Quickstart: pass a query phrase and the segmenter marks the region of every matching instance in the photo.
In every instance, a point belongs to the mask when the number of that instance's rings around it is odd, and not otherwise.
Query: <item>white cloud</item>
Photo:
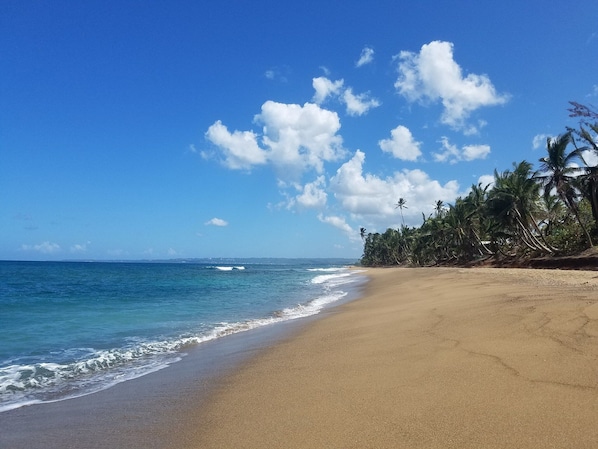
[[[287,77],[284,73],[288,73],[288,68],[284,66],[282,67],[276,67],[269,69],[264,72],[264,77],[270,80],[285,83],[288,81]]]
[[[258,146],[256,134],[251,131],[235,131],[231,134],[226,127],[218,120],[207,129],[206,138],[219,147],[224,152],[224,162],[225,166],[231,169],[250,169],[252,166],[266,163],[267,156],[265,151]]]
[[[374,51],[373,49],[369,47],[365,47],[362,51],[359,59],[356,63],[356,67],[360,67],[367,64],[371,63],[373,61]]]
[[[205,221],[205,225],[210,225],[214,226],[223,227],[228,226],[228,222],[220,218],[217,218],[215,217],[206,222]]]
[[[369,94],[366,93],[354,95],[351,88],[347,88],[344,92],[342,97],[346,105],[346,110],[348,115],[355,116],[360,116],[366,113],[371,109],[380,106],[381,103],[375,98],[369,98]]]
[[[581,156],[586,165],[590,167],[594,167],[598,166],[598,155],[592,150],[587,150],[582,152]]]
[[[399,213],[395,207],[398,198],[405,198],[408,208],[403,211],[406,220],[412,225],[419,224],[422,212],[428,214],[433,212],[434,203],[438,200],[451,202],[460,195],[459,184],[455,181],[450,181],[443,185],[432,179],[424,172],[420,170],[403,170],[395,173],[391,176],[383,178],[371,174],[363,173],[363,165],[365,161],[365,154],[358,149],[353,157],[340,167],[330,181],[330,188],[344,209],[358,219],[367,219],[373,223],[377,223],[382,227],[388,226],[390,220],[398,220]]]
[[[326,76],[328,76],[332,73],[331,72],[326,66],[320,66],[319,68],[323,71]]]
[[[551,135],[545,134],[539,134],[535,136],[534,137],[532,143],[532,149],[535,150],[542,148],[546,148],[547,142],[548,139],[553,137]]]
[[[391,153],[396,158],[409,161],[416,161],[422,154],[420,149],[421,143],[415,140],[409,129],[404,126],[400,125],[391,131],[391,138],[380,140],[378,143],[381,149],[385,152]]]
[[[49,241],[46,241],[36,245],[29,245],[25,244],[21,245],[21,251],[31,251],[38,252],[44,254],[50,254],[55,253],[61,251],[61,247],[57,244]]]
[[[296,179],[305,171],[312,169],[318,173],[322,173],[324,163],[340,159],[346,154],[342,146],[342,137],[337,134],[341,125],[337,114],[312,103],[307,103],[303,105],[278,103],[273,101],[267,101],[262,105],[261,113],[255,116],[255,122],[263,125],[262,129],[263,133],[260,147],[257,134],[252,131],[236,131],[232,133],[218,120],[206,131],[206,137],[220,148],[224,155],[224,165],[232,169],[249,169],[256,165],[271,163],[277,169],[279,177],[286,179]]]
[[[71,246],[70,248],[70,252],[73,253],[82,253],[87,251],[87,245],[91,242],[87,242],[84,244],[76,244]]]
[[[323,172],[323,163],[337,160],[344,156],[345,152],[342,146],[342,138],[337,133],[341,126],[338,115],[334,112],[324,109],[313,103],[307,103],[302,106],[295,104],[287,104],[268,101],[262,107],[262,113],[256,116],[256,121],[263,124],[263,144],[267,149],[268,159],[277,168],[280,177],[290,179],[296,178],[303,172],[309,169],[313,169],[319,173]]]
[[[315,91],[313,99],[315,103],[320,104],[330,97],[337,98],[346,105],[346,111],[348,115],[355,116],[360,116],[366,113],[371,109],[380,106],[380,101],[370,97],[369,93],[354,94],[351,87],[344,88],[344,79],[333,81],[325,77],[312,78],[312,85]]]
[[[320,104],[324,102],[329,96],[338,96],[342,88],[344,83],[343,79],[332,81],[325,77],[318,77],[312,79],[312,85],[315,91],[314,95],[313,100],[316,104]]]
[[[467,145],[463,147],[462,157],[466,161],[470,161],[480,159],[486,159],[489,154],[490,154],[491,150],[489,145],[483,144],[477,145]]]
[[[296,201],[299,206],[305,208],[316,208],[321,209],[326,205],[327,199],[327,194],[324,189],[325,185],[325,180],[324,176],[319,176],[314,182],[306,184],[303,188],[301,194],[296,197]]]
[[[481,144],[483,145],[468,145],[460,149],[455,145],[450,143],[447,137],[442,137],[440,141],[442,145],[442,151],[437,153],[433,153],[434,160],[438,162],[449,162],[450,164],[454,164],[460,161],[470,161],[478,159],[485,159],[490,154],[491,150],[489,145]]]
[[[359,240],[359,236],[357,234],[353,229],[346,221],[343,217],[335,216],[325,216],[319,213],[318,218],[321,222],[329,224],[338,229],[342,231],[350,238],[354,240]]]
[[[489,185],[489,189],[493,187],[494,186],[494,182],[495,180],[494,175],[483,175],[479,177],[478,182],[482,186],[480,187],[484,188]]]
[[[402,50],[398,57],[400,61],[398,67],[399,77],[395,83],[395,87],[399,93],[410,101],[441,101],[444,107],[441,122],[457,129],[466,129],[469,133],[473,132],[472,127],[465,124],[471,113],[481,107],[503,104],[509,100],[507,95],[498,94],[487,75],[468,74],[464,78],[461,67],[453,60],[453,44],[449,42],[434,41],[422,46],[418,54]]]

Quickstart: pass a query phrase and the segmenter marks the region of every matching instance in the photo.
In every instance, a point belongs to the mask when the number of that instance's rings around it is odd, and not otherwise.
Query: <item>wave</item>
[[[328,268],[311,268],[307,269],[307,271],[314,272],[334,272],[347,270],[347,268],[345,267],[330,267]]]
[[[326,273],[315,275],[310,282],[321,287],[321,293],[312,299],[297,305],[273,312],[268,316],[232,322],[219,322],[206,325],[195,333],[182,334],[170,339],[147,341],[130,339],[126,347],[103,350],[91,348],[72,348],[64,353],[73,361],[61,363],[35,363],[31,360],[11,360],[8,366],[0,367],[0,412],[20,407],[27,404],[57,401],[93,393],[164,368],[182,358],[186,348],[230,335],[277,323],[311,316],[319,313],[323,308],[347,296],[349,290],[343,286],[360,279],[354,275],[361,272],[341,268],[308,270],[317,273]],[[243,270],[241,266],[211,267],[222,271]]]

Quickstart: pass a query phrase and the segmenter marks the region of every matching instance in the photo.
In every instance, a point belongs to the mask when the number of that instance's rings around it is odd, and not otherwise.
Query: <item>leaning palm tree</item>
[[[400,197],[395,207],[395,209],[397,208],[401,209],[400,210],[402,221],[403,227],[404,225],[404,220],[403,213],[403,209],[407,209],[406,202],[405,198]]]
[[[539,228],[534,215],[538,208],[539,192],[539,186],[531,175],[531,164],[525,160],[518,164],[514,164],[514,170],[498,173],[495,169],[495,184],[488,196],[487,207],[488,212],[502,225],[505,231],[510,232],[526,247],[533,251],[539,251],[545,253],[552,253],[556,250],[549,246]]]
[[[487,205],[486,205],[490,184],[483,187],[481,183],[472,186],[468,196],[462,200],[468,212],[468,220],[470,223],[470,231],[481,255],[489,255],[495,252],[487,246],[490,242],[494,247],[497,243],[491,239],[491,234],[489,231],[492,227],[492,221],[487,212]]]
[[[571,130],[555,138],[547,138],[547,156],[540,158],[540,170],[534,174],[534,179],[538,180],[544,188],[544,196],[548,198],[553,190],[565,205],[573,214],[583,231],[590,247],[592,244],[592,239],[586,227],[580,217],[579,208],[577,202],[577,193],[574,185],[576,177],[579,173],[579,168],[573,165],[574,160],[581,158],[581,150],[577,148],[567,153],[567,148],[573,141]]]

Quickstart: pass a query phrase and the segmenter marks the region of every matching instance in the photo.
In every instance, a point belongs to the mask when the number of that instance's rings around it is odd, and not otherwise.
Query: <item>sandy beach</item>
[[[331,448],[478,448],[598,448],[598,271],[432,268],[410,269],[367,269],[369,279],[359,299],[324,311],[318,318],[231,336],[197,348],[180,362],[160,371],[87,396],[64,401],[36,405],[0,413],[0,447],[13,449],[118,448],[144,449]]]
[[[280,343],[265,350],[230,375],[218,380],[205,406],[186,414],[172,448],[511,448],[598,448],[598,273],[591,271],[432,268],[414,269],[368,269],[369,282],[363,298],[337,308]]]

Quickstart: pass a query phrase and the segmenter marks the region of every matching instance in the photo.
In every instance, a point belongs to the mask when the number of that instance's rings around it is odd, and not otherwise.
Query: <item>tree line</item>
[[[384,233],[368,233],[364,227],[360,231],[364,246],[361,264],[365,266],[395,265],[426,266],[441,264],[463,264],[486,258],[526,258],[547,255],[567,255],[577,253],[593,246],[598,240],[598,167],[591,160],[598,160],[598,113],[594,108],[570,101],[569,116],[579,118],[578,128],[569,128],[557,137],[547,139],[545,156],[540,159],[537,171],[529,161],[513,162],[513,167],[501,172],[494,170],[494,183],[489,185],[473,184],[467,196],[457,198],[453,204],[446,204],[440,200],[436,202],[434,212],[428,216],[422,213],[423,223],[420,227],[404,226],[403,211],[409,206],[404,198],[399,198],[395,206],[401,213],[402,224],[399,229],[388,228]]]

